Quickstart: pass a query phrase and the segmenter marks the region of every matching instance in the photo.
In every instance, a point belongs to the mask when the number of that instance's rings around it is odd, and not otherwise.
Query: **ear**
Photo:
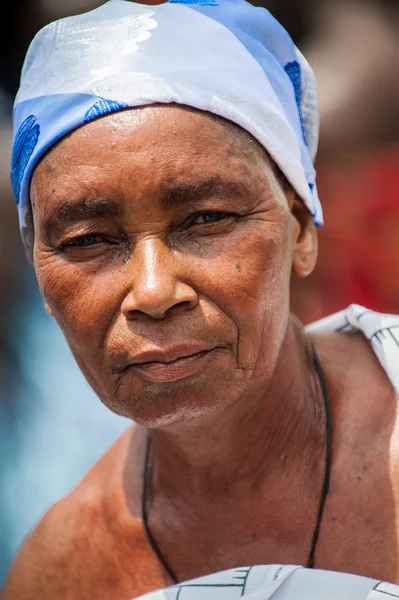
[[[52,310],[47,303],[46,301],[45,303],[45,308],[46,312],[50,315],[49,316],[54,318],[54,314]]]
[[[318,249],[318,242],[317,233],[312,214],[310,212],[298,195],[292,190],[288,198],[291,211],[293,227],[293,262],[292,267],[295,274],[301,278],[306,277],[311,274],[315,267],[317,259]]]

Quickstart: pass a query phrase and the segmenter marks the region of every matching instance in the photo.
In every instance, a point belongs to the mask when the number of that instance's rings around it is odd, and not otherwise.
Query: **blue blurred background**
[[[399,104],[399,62],[397,58],[398,0],[263,0],[256,3],[267,7],[284,24],[315,69],[319,89],[321,116],[321,140],[318,164],[320,195],[325,208],[326,226],[320,233],[320,259],[315,274],[306,281],[292,280],[292,309],[306,323],[356,302],[386,312],[399,312],[399,120],[396,115]],[[105,409],[82,377],[55,322],[45,313],[32,268],[27,262],[19,238],[16,213],[9,183],[8,170],[11,142],[11,114],[24,54],[31,39],[38,29],[54,19],[93,8],[103,3],[96,0],[16,0],[8,5],[8,17],[3,12],[0,60],[0,587],[17,549],[23,538],[53,502],[69,492],[93,463],[129,423]]]

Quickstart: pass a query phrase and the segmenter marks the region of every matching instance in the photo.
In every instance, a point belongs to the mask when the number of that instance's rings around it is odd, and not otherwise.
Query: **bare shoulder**
[[[132,599],[132,579],[124,574],[127,561],[138,561],[136,539],[141,537],[141,524],[127,510],[123,488],[123,475],[125,459],[132,437],[132,429],[128,429],[99,461],[71,494],[54,505],[47,513],[22,546],[11,570],[2,595],[2,600],[54,599],[61,600],[111,597]],[[126,547],[124,541],[128,535],[129,543]]]
[[[312,338],[325,370],[329,385],[334,395],[344,400],[348,407],[352,398],[354,402],[361,397],[363,405],[362,413],[368,408],[372,415],[377,410],[381,413],[382,403],[394,405],[399,399],[387,375],[365,336],[361,333],[313,333]]]
[[[333,419],[334,439],[336,462],[341,456],[343,466],[367,468],[368,480],[372,482],[371,473],[367,466],[374,463],[376,478],[381,477],[381,464],[399,465],[399,453],[394,449],[399,447],[398,396],[390,380],[366,338],[360,333],[333,333],[329,334],[318,334],[312,338],[321,361],[331,398]],[[385,478],[384,485],[389,481]]]
[[[333,456],[331,474],[331,483],[324,523],[325,548],[330,554],[329,569],[343,571],[342,564],[353,573],[367,573],[368,576],[398,582],[398,568],[396,550],[399,531],[396,516],[399,506],[399,399],[386,373],[364,335],[360,333],[325,333],[312,335],[312,340],[320,358],[331,399],[333,422]]]
[[[76,511],[83,512],[83,523],[87,522],[88,512],[92,513],[89,518],[90,522],[94,520],[95,506],[75,493],[55,504],[46,514],[21,547],[9,574],[3,593],[2,600],[14,600],[36,598],[40,590],[40,597],[46,600],[57,595],[62,598],[70,597],[65,594],[66,577],[73,586],[75,558],[74,552],[79,554],[81,545],[84,538],[82,529],[77,528]]]

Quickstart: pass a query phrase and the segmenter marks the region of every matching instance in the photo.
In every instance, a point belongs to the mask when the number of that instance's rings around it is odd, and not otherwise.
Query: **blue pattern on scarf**
[[[300,65],[298,61],[293,61],[288,63],[284,67],[284,69],[291,81],[294,88],[296,102],[297,104],[301,122],[303,137],[307,146],[308,144],[304,127],[302,113],[302,88],[301,73],[301,69]]]
[[[184,4],[206,6],[219,6],[218,2],[215,0],[169,0],[169,3]]]
[[[24,174],[30,158],[37,144],[40,134],[40,126],[35,115],[30,115],[23,121],[16,134],[13,146],[11,161],[11,182],[14,194],[18,205],[20,198],[20,189]]]
[[[84,119],[85,123],[91,120],[112,112],[123,109],[128,107],[127,103],[120,102],[113,100],[101,98],[96,102],[95,102],[85,114]]]

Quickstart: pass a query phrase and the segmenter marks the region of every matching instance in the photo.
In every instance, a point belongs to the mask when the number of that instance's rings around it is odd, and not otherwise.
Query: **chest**
[[[334,486],[327,504],[315,557],[315,568],[353,573],[399,583],[398,570],[398,527],[395,516],[395,501],[393,495],[390,503],[386,493],[371,499],[364,495],[360,486],[355,495]],[[136,523],[133,528],[128,526],[110,535],[97,532],[92,541],[90,552],[75,553],[73,560],[74,592],[79,589],[79,597],[83,600],[87,598],[127,600],[172,584],[147,541],[141,527]],[[311,530],[304,543],[288,544],[272,531],[269,536],[257,531],[256,523],[261,519],[261,515],[256,515],[253,531],[245,540],[231,539],[228,534],[216,544],[211,540],[205,543],[206,535],[200,535],[190,543],[182,539],[180,547],[165,540],[158,545],[180,579],[188,579],[212,572],[249,564],[305,564],[311,538]],[[70,580],[67,587],[71,589]]]
[[[398,583],[398,531],[395,521],[386,509],[373,515],[362,513],[354,504],[352,515],[336,512],[330,502],[330,508],[326,510],[326,518],[321,529],[315,564],[316,568],[353,573]],[[87,564],[85,557],[80,557],[81,570],[79,579],[90,592],[87,598],[94,596],[100,600],[111,597],[117,600],[128,600],[153,590],[168,586],[172,583],[163,570],[159,561],[141,533],[137,533],[135,539],[127,541],[123,534],[105,548],[97,549],[95,563]],[[212,554],[204,554],[201,545],[183,543],[181,549],[171,553],[166,544],[159,544],[165,551],[165,557],[181,579],[188,579],[212,572],[249,564],[304,564],[304,557],[307,553],[308,543],[289,547],[275,539],[255,539],[252,545],[247,541],[244,548],[238,540],[220,544],[220,548],[212,548]]]
[[[399,555],[398,551],[399,525],[396,515],[399,502],[396,481],[392,481],[389,466],[381,463],[377,468],[378,475],[369,474],[369,469],[365,467],[343,484],[333,481],[320,532],[315,564],[317,568],[340,571],[357,574],[397,583],[399,582]],[[375,465],[371,470],[375,470]]]
[[[160,526],[156,519],[150,519],[151,529],[159,551],[181,581],[222,570],[250,564],[306,564],[316,523],[319,497],[296,492],[277,514],[271,509],[267,496],[250,508],[241,505],[238,512],[231,511],[231,507],[210,517],[204,512],[191,528],[182,526],[175,512],[165,526]],[[358,452],[354,448],[351,462],[346,458],[350,453],[348,448],[337,455],[333,466],[330,490],[325,507],[315,554],[315,568],[353,573],[399,584],[399,526],[396,515],[399,504],[399,471],[392,460],[385,451]],[[119,519],[114,515],[113,526],[100,526],[91,535],[90,552],[75,552],[70,561],[74,564],[76,585],[81,589],[80,598],[127,600],[172,584],[145,535],[141,520],[124,513]],[[237,529],[236,522],[241,512],[246,512],[245,526]]]

